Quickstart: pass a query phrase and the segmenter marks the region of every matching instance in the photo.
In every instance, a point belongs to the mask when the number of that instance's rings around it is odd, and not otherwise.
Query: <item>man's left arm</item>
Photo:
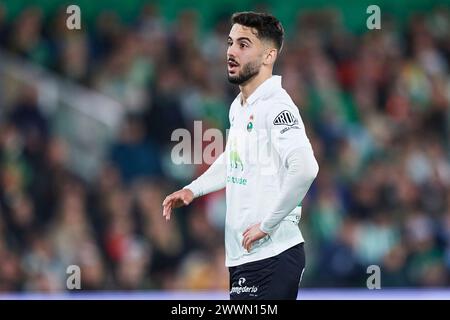
[[[249,227],[244,231],[242,245],[248,251],[250,251],[252,243],[260,239],[273,232],[287,215],[292,212],[299,202],[303,200],[308,190],[318,173],[319,167],[312,151],[311,147],[303,147],[292,150],[286,158],[287,164],[287,174],[280,193],[277,199],[264,218],[261,223],[256,224]]]
[[[283,219],[294,210],[298,203],[302,201],[318,173],[319,168],[316,160],[314,156],[313,151],[309,146],[295,149],[288,154],[286,158],[287,173],[280,193],[276,201],[262,221],[260,226],[260,230],[267,234],[272,233]]]
[[[244,233],[243,245],[248,251],[252,243],[273,232],[284,218],[293,211],[300,201],[302,201],[318,173],[319,167],[316,160],[302,121],[298,111],[285,106],[274,106],[267,116],[267,126],[271,135],[271,145],[279,155],[281,160],[281,165],[286,166],[286,174],[282,187],[278,196],[273,204],[269,209],[261,222],[246,229]]]

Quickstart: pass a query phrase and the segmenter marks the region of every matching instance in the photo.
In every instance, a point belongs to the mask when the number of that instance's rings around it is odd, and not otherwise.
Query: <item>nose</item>
[[[227,54],[227,58],[234,58],[236,57],[236,53],[234,44],[229,46],[228,45]]]

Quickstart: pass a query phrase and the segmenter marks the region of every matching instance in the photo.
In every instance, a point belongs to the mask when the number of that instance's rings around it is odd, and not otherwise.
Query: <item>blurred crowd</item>
[[[68,144],[52,130],[51,119],[41,111],[35,87],[26,85],[9,104],[0,105],[0,292],[66,290],[67,266],[78,265],[81,269],[81,286],[83,290],[204,289],[228,289],[228,272],[224,265],[223,237],[225,206],[223,190],[196,200],[191,206],[179,209],[168,224],[163,218],[161,203],[166,195],[185,185],[206,169],[207,165],[177,167],[170,162],[171,134],[175,128],[193,129],[193,120],[202,120],[203,129],[216,128],[225,131],[228,126],[228,108],[239,89],[227,83],[225,58],[229,28],[228,16],[218,19],[214,28],[205,31],[200,28],[200,13],[187,10],[170,22],[160,14],[157,7],[145,6],[136,21],[127,24],[111,11],[101,12],[94,24],[77,31],[67,29],[65,9],[45,19],[40,8],[30,7],[13,20],[7,20],[5,9],[0,6],[0,49],[42,66],[66,78],[120,101],[127,114],[97,176],[91,181],[85,181],[68,167]],[[283,76],[283,85],[298,106],[320,165],[320,172],[304,202],[304,211],[300,225],[306,240],[307,266],[302,283],[304,287],[366,287],[368,265],[381,266],[381,287],[396,286],[436,287],[450,285],[450,164],[449,160],[450,42],[450,11],[443,6],[427,12],[411,15],[406,26],[399,26],[394,16],[384,15],[381,29],[358,34],[346,28],[338,10],[324,10],[298,14],[294,29],[288,35],[274,73]]]

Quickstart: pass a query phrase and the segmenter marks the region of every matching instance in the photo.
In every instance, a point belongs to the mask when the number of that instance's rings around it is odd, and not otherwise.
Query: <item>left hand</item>
[[[244,231],[242,244],[245,249],[249,252],[253,242],[257,241],[267,235],[265,232],[261,231],[260,227],[260,223],[258,223],[251,226]]]

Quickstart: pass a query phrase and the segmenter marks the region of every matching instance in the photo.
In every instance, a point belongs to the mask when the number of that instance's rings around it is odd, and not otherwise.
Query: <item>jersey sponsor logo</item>
[[[275,118],[273,122],[274,125],[285,125],[290,126],[297,125],[298,123],[298,119],[289,111],[287,110],[283,110],[285,111],[280,112]]]
[[[241,177],[227,176],[227,182],[230,183],[242,185],[247,185],[247,179]]]
[[[258,286],[245,286],[246,278],[242,277],[238,279],[238,286],[232,286],[231,291],[230,289],[230,294],[234,294],[239,295],[242,293],[247,293],[252,296],[256,296],[255,293],[257,293],[258,289]]]
[[[296,125],[288,127],[286,127],[279,132],[282,134],[291,129],[300,129],[300,127]]]
[[[231,143],[231,149],[229,154],[230,156],[230,163],[231,169],[237,169],[239,168],[242,172],[244,168],[244,167],[243,163],[237,150],[237,143],[235,138]]]

